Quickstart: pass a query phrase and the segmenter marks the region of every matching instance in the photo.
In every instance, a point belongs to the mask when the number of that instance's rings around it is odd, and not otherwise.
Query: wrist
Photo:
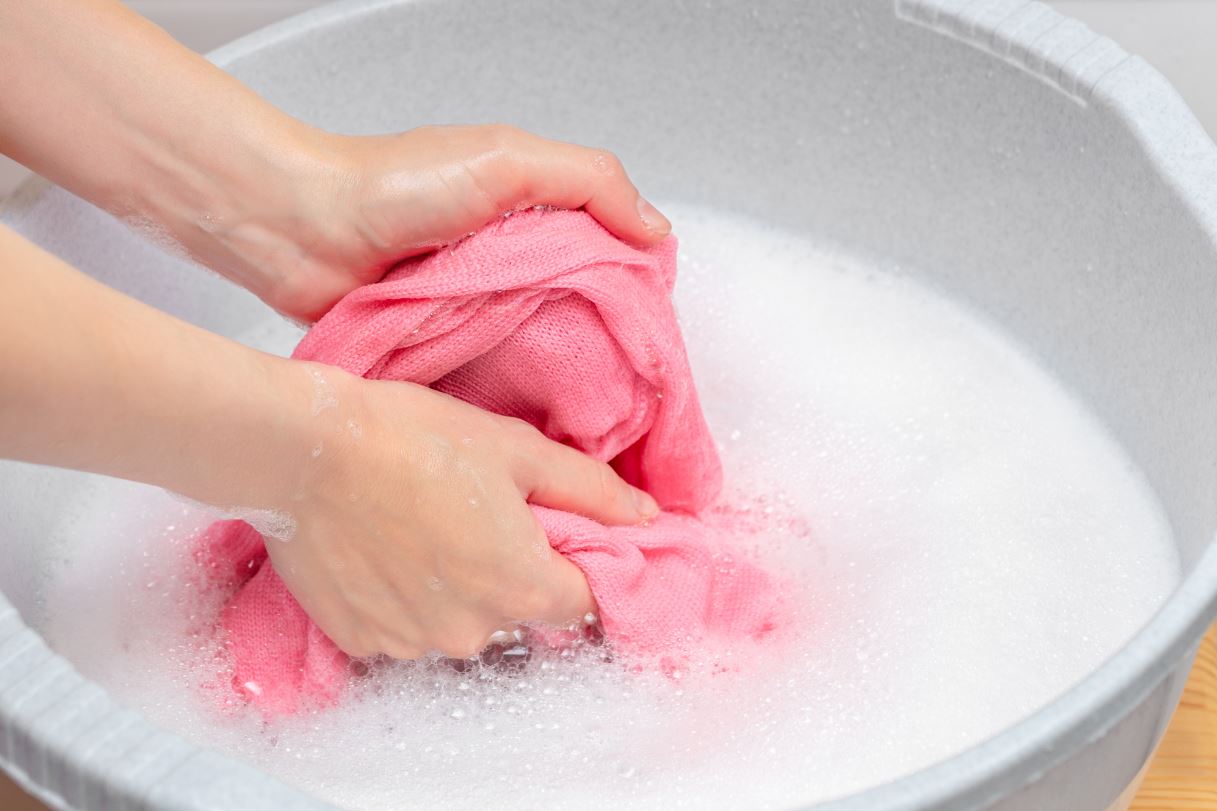
[[[119,215],[154,238],[184,250],[194,259],[264,298],[280,283],[282,274],[298,259],[300,229],[316,229],[325,223],[324,212],[331,159],[327,153],[329,140],[323,134],[268,107],[257,118],[232,131],[221,148],[204,141],[188,145],[162,143],[148,144],[139,158],[139,169],[128,175],[134,185],[115,207]]]
[[[244,402],[226,422],[225,436],[208,439],[216,453],[200,452],[198,458],[205,460],[192,473],[201,492],[182,491],[187,495],[241,516],[259,515],[283,518],[293,525],[302,511],[332,488],[333,480],[346,477],[340,468],[347,459],[350,445],[362,435],[359,379],[333,366],[256,354],[256,384],[245,387]]]
[[[305,364],[266,354],[221,339],[193,353],[201,362],[187,385],[195,390],[182,392],[182,400],[192,404],[164,422],[147,426],[156,435],[154,445],[174,452],[163,454],[164,464],[144,475],[132,476],[161,486],[201,502],[225,509],[282,510],[290,499],[292,471],[299,469],[308,458],[313,428],[310,411],[313,394]]]

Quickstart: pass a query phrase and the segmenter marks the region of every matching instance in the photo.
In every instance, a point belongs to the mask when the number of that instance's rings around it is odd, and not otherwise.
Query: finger
[[[426,653],[420,648],[410,643],[396,641],[382,644],[384,654],[391,658],[399,660],[413,660],[422,658]]]
[[[319,626],[343,653],[352,658],[360,659],[375,656],[382,652],[379,645],[365,635],[354,631],[340,632],[333,634],[318,622]]]
[[[546,563],[547,569],[543,583],[525,593],[517,594],[512,603],[512,609],[506,615],[510,621],[516,623],[543,622],[559,626],[563,626],[582,621],[586,616],[597,612],[596,602],[583,572],[569,560],[561,555],[554,554],[549,557]]]
[[[671,232],[671,223],[639,194],[618,158],[610,152],[546,139],[513,128],[502,128],[499,136],[508,141],[503,150],[508,174],[489,187],[499,189],[499,209],[506,210],[526,205],[545,205],[570,209],[583,208],[620,239],[639,245],[655,244]]]
[[[554,555],[552,561],[555,586],[553,592],[554,601],[545,615],[534,618],[559,626],[565,626],[580,621],[589,614],[597,614],[597,606],[585,576],[581,570],[565,557]]]
[[[476,622],[466,622],[456,624],[446,629],[436,637],[432,647],[446,657],[456,659],[466,659],[478,655],[488,644],[493,632],[484,625]]]
[[[525,497],[531,503],[583,515],[609,525],[638,524],[654,518],[659,512],[658,504],[649,494],[628,484],[608,465],[561,444],[538,435],[535,444],[522,454],[522,469],[517,476],[517,483],[523,488]]]

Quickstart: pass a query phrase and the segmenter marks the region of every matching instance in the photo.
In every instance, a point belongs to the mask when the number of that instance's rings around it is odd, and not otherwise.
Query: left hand
[[[288,163],[298,168],[285,198],[188,234],[182,243],[197,259],[241,283],[281,313],[305,322],[315,321],[352,288],[377,280],[398,261],[459,239],[511,210],[537,205],[585,209],[617,236],[636,245],[651,245],[670,233],[670,222],[641,197],[615,156],[608,152],[545,139],[506,125],[425,127],[390,136],[337,136],[310,130],[296,148],[307,158]]]
[[[671,230],[668,221],[641,198],[617,159],[607,151],[552,141],[503,125],[424,127],[398,135],[357,137],[330,134],[289,116],[116,0],[40,0],[36,3],[0,2],[0,65],[20,65],[0,80],[0,152],[163,241],[175,243],[200,262],[250,290],[280,312],[303,322],[315,321],[351,289],[378,279],[398,261],[461,238],[509,210],[535,205],[585,209],[615,235],[640,246],[656,243]]]

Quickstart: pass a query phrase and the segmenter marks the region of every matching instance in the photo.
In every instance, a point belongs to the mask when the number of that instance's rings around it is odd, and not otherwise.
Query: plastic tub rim
[[[927,768],[849,796],[804,807],[818,811],[898,811],[949,802],[956,807],[977,807],[1012,795],[1113,729],[1186,659],[1217,614],[1217,541],[1214,537],[1198,563],[1158,611],[1125,646],[1084,679],[1032,715],[988,739]],[[1217,242],[1217,197],[1204,182],[1217,179],[1217,149],[1168,81],[1146,62],[1121,50],[1118,45],[1079,26],[1077,48],[1058,51],[1042,65],[1060,75],[1068,60],[1084,48],[1106,46],[1121,58],[1091,86],[1088,102],[1108,107],[1128,125],[1215,246]],[[207,58],[222,68],[265,48],[340,20],[346,20],[388,7],[403,6],[435,0],[340,0],[293,16],[242,37],[209,53]],[[1001,23],[1017,12],[1031,9],[1058,24],[1071,19],[1034,0],[894,0],[894,14],[913,10],[946,35],[965,40],[945,28],[986,7],[1008,6],[1002,14],[969,23],[968,38],[994,37]],[[261,775],[249,796],[277,802],[278,807],[309,808],[333,807],[268,775]],[[0,755],[0,764],[18,784],[55,809],[75,809],[59,792],[33,782],[22,765]],[[23,183],[0,210],[17,213],[52,187],[44,179],[32,178]],[[187,783],[176,807],[213,808],[194,783]],[[136,803],[155,787],[125,784],[114,793]],[[140,716],[141,739],[166,735],[164,729]],[[222,753],[214,753],[214,763],[240,773],[244,764]],[[26,632],[43,641],[18,618],[14,631],[0,638],[0,647]],[[178,766],[209,749],[183,741],[190,749]],[[17,612],[0,593],[0,620]],[[106,710],[114,714],[123,710],[103,687]],[[1029,49],[1034,38],[1014,33],[1013,42]],[[158,786],[162,792],[177,779],[171,770]],[[65,661],[78,685],[87,681]],[[1152,136],[1170,131],[1169,144]],[[0,706],[0,719],[7,721],[8,708]]]

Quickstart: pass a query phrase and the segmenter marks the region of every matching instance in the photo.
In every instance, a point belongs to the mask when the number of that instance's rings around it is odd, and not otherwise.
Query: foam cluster
[[[722,452],[728,488],[708,519],[738,528],[738,557],[761,560],[795,585],[788,624],[775,639],[689,649],[663,667],[637,667],[592,636],[561,649],[506,643],[476,661],[375,662],[357,674],[342,705],[268,723],[238,703],[218,708],[220,645],[211,622],[217,605],[192,572],[191,539],[213,516],[150,489],[104,480],[82,496],[60,532],[64,553],[47,592],[45,632],[56,648],[131,705],[189,738],[236,755],[343,807],[784,808],[854,792],[946,758],[1033,712],[1094,669],[1145,622],[1178,582],[1179,564],[1162,508],[1126,454],[1063,387],[996,327],[892,268],[872,266],[782,231],[688,206],[668,206],[682,241],[678,305],[704,407]],[[283,353],[300,333],[270,319],[246,340]]]

